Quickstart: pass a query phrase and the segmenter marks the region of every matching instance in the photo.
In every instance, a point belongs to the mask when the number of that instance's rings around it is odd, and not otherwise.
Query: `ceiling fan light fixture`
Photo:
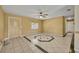
[[[40,18],[43,18],[41,15]]]

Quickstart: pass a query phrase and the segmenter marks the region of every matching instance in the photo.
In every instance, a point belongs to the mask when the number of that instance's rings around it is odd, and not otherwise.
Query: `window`
[[[32,23],[31,28],[32,29],[38,29],[38,23]]]

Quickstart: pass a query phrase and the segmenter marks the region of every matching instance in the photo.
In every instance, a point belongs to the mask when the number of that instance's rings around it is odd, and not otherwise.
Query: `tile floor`
[[[23,52],[32,53],[33,52],[31,48],[28,46],[27,41],[20,37],[19,38],[11,39],[6,42],[8,43],[4,45],[1,51],[3,53],[25,53]]]
[[[16,38],[7,40],[5,44],[2,48],[0,52],[3,53],[43,53],[43,51],[42,51],[38,48],[31,42],[30,42],[26,39],[23,37],[20,37]],[[53,35],[53,36],[55,39],[50,42],[37,42],[36,44],[45,50],[50,53],[68,53],[69,51],[72,38],[72,34],[69,34],[65,37],[64,37]],[[33,40],[35,35],[26,35],[26,37],[27,37],[32,41]]]

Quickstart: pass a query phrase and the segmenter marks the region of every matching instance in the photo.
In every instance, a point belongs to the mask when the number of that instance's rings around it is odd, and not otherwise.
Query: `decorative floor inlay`
[[[72,33],[71,34],[68,34],[65,37],[63,37],[59,35],[52,35],[52,34],[51,35],[50,34],[43,34],[41,33],[41,34],[26,35],[27,38],[29,38],[27,39],[28,41],[31,40],[32,45],[36,46],[38,48],[38,50],[40,50],[43,51],[44,53],[61,53],[62,52],[63,53],[64,52],[64,53],[68,53],[70,49],[70,44],[72,39]],[[28,40],[28,39],[30,39]],[[41,48],[43,48],[41,49]],[[30,42],[29,42],[30,43]],[[45,50],[45,51],[44,51]]]
[[[42,40],[38,39],[38,41],[43,42],[51,42],[53,39],[48,40],[46,41],[47,40]]]
[[[35,46],[39,49],[45,53],[49,53],[38,45],[36,44],[33,46]],[[29,40],[25,35],[24,38],[28,40],[30,42],[31,42],[30,38]]]
[[[37,45],[35,45],[35,46],[45,53],[49,53],[48,52],[39,46]]]
[[[25,35],[24,38],[28,40],[30,42],[31,42],[30,38],[29,40]]]
[[[49,42],[53,40],[55,38],[53,36],[45,35],[44,34],[45,38],[44,40],[44,37],[41,35],[37,35],[33,37],[35,38],[33,39],[36,39],[41,42]]]

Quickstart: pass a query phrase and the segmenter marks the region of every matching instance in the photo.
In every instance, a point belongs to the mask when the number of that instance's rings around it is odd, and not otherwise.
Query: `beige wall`
[[[5,28],[6,28],[5,33],[6,35],[8,32],[8,17],[14,17],[20,19],[21,19],[22,23],[22,28],[21,32],[22,30],[22,35],[32,32],[42,32],[43,31],[42,26],[42,21],[40,20],[28,17],[18,16],[6,13],[5,16],[5,25],[6,23]],[[31,29],[31,25],[32,21],[34,23],[38,23],[39,25],[38,29],[34,30]],[[7,35],[6,36],[7,38]]]
[[[4,35],[5,33],[5,38],[9,37],[8,36],[8,22],[7,18],[8,20],[8,16],[5,12],[4,16],[5,14],[4,19],[4,33],[5,31]]]
[[[42,21],[37,19],[30,18],[26,17],[23,17],[23,32],[24,34],[32,32],[42,32]],[[38,29],[32,30],[31,27],[32,21],[34,23],[38,23],[39,25]]]
[[[42,31],[55,34],[62,35],[64,34],[64,29],[65,31],[64,26],[64,17],[60,16],[62,17],[58,17],[50,19],[43,21],[43,28],[44,30]]]
[[[4,14],[2,8],[1,10],[1,5],[0,7],[0,39],[1,41],[4,37]]]

